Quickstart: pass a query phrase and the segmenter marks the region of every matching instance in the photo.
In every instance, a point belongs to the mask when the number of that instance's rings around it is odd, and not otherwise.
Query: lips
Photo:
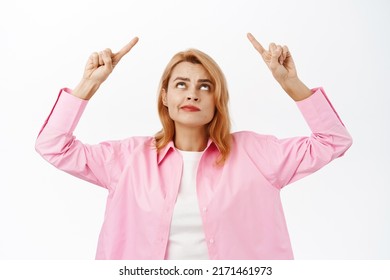
[[[200,110],[198,107],[190,105],[186,105],[184,106],[183,106],[180,108],[186,111],[193,112],[201,111]]]

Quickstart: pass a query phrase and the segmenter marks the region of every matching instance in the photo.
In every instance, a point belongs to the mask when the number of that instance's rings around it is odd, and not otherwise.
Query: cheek
[[[177,95],[170,93],[167,97],[166,108],[167,106],[168,113],[172,120],[177,115],[178,111],[178,107],[179,107],[181,103]]]
[[[211,100],[209,104],[208,113],[209,117],[212,119],[214,117],[216,110],[216,106],[214,102],[214,100]]]
[[[214,99],[214,97],[211,97],[209,100],[209,106],[211,111],[214,112],[216,109],[216,103]]]
[[[174,90],[170,89],[166,96],[167,105],[170,107],[171,106],[178,103],[180,100],[180,94]]]
[[[173,110],[177,109],[179,102],[176,100],[171,98],[171,99],[168,100],[167,106],[169,111],[173,111]]]

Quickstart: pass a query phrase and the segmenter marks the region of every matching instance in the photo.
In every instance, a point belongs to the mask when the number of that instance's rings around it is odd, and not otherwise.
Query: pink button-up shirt
[[[200,160],[197,172],[197,197],[210,259],[294,259],[281,203],[280,190],[284,186],[316,171],[334,159],[341,156],[352,145],[352,139],[321,88],[313,90],[312,96],[296,103],[312,131],[311,137],[298,137],[279,140],[273,136],[257,134],[253,132],[237,132],[232,134],[233,141],[230,155],[222,168],[215,165],[219,152],[215,144],[210,140]],[[58,99],[37,138],[36,149],[47,161],[64,171],[107,189],[108,193],[105,217],[99,238],[96,259],[164,259],[167,250],[170,224],[180,183],[183,165],[182,158],[171,141],[158,155],[153,144],[154,137],[133,137],[118,141],[109,141],[94,145],[84,144],[75,138],[73,132],[88,102],[69,94],[71,90],[65,89],[60,92]]]

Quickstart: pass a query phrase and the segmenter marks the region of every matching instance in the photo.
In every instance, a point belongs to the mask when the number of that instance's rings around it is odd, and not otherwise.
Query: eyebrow
[[[186,81],[190,82],[191,80],[189,78],[183,77],[176,77],[173,81],[179,80]],[[199,78],[198,83],[206,83],[204,82],[212,84],[214,84],[210,81],[212,80],[206,79],[200,79]]]

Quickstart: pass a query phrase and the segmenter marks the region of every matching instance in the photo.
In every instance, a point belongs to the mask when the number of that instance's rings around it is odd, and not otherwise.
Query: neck
[[[175,147],[183,151],[202,151],[206,148],[208,140],[208,135],[206,127],[195,128],[181,127],[177,125],[175,127],[175,135],[174,139]]]

